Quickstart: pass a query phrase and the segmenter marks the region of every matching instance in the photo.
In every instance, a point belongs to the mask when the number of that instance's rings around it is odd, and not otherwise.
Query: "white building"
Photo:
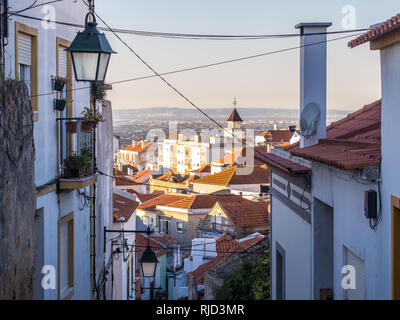
[[[85,152],[92,152],[90,141],[93,133],[83,133],[79,127],[76,134],[66,134],[65,118],[79,118],[84,107],[90,105],[90,89],[86,85],[74,81],[71,59],[65,50],[76,36],[78,28],[11,15],[8,24],[9,32],[4,54],[5,62],[5,75],[25,81],[32,96],[32,106],[34,114],[34,137],[36,153],[35,164],[35,182],[37,186],[38,246],[34,293],[35,299],[89,299],[106,294],[100,288],[103,265],[106,258],[103,252],[101,231],[104,224],[110,223],[111,215],[111,199],[110,195],[112,182],[96,176],[91,165],[81,167],[77,177],[73,177],[72,170],[66,170],[65,160],[76,151],[80,156]],[[43,17],[49,14],[56,13],[55,19],[81,25],[85,20],[88,6],[79,1],[67,0],[45,6],[38,6],[26,11],[26,15],[34,17]],[[101,146],[97,146],[98,160],[98,168],[108,174],[112,174],[112,126],[111,105],[107,103],[98,103],[98,109],[103,113],[105,121],[96,130],[103,139]],[[56,280],[55,288],[43,289],[41,281],[44,276],[41,269],[45,266],[50,269]],[[28,8],[33,2],[29,0],[10,0],[8,4],[12,11]],[[53,90],[52,78],[59,76],[68,80],[61,94]],[[54,98],[69,98],[64,111],[56,111]],[[95,193],[98,198],[94,206],[91,198]]]
[[[399,116],[398,103],[400,97],[396,84],[399,80],[399,68],[397,62],[400,56],[400,49],[397,36],[400,19],[399,15],[384,23],[386,27],[379,26],[348,44],[353,47],[372,39],[371,49],[380,49],[382,62],[382,100],[370,104],[325,128],[326,96],[326,44],[302,47],[301,52],[301,139],[299,143],[282,150],[275,150],[264,156],[271,170],[271,260],[272,272],[271,291],[273,299],[399,299],[400,286],[398,273],[400,269],[398,240],[399,236],[400,187],[397,182],[399,178],[396,144],[396,127],[392,121]],[[300,24],[303,33],[324,32],[329,24]],[[322,42],[324,35],[302,37],[302,45],[309,41]]]
[[[112,247],[113,255],[112,265],[110,269],[113,278],[112,287],[113,292],[112,299],[115,300],[135,300],[136,297],[135,292],[136,258],[135,249],[135,233],[117,233],[112,233],[112,238],[121,237],[118,239],[113,241],[110,245]],[[113,203],[113,230],[136,230],[136,208],[139,204],[136,198],[136,196],[130,193],[114,188]],[[127,246],[123,246],[125,242]]]

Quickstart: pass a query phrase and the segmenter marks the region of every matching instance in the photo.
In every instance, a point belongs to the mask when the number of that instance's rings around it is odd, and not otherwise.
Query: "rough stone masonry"
[[[33,281],[35,269],[36,249],[36,225],[35,221],[36,203],[36,189],[34,181],[34,165],[35,153],[33,131],[33,112],[26,85],[20,81],[1,79],[0,84],[0,299],[33,299]]]

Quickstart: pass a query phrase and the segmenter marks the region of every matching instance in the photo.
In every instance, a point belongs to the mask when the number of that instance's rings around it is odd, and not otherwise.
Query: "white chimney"
[[[295,26],[300,30],[301,38],[300,61],[300,129],[301,133],[300,146],[302,148],[317,144],[320,139],[326,138],[326,101],[327,67],[327,52],[326,35],[327,29],[333,23],[301,23]]]

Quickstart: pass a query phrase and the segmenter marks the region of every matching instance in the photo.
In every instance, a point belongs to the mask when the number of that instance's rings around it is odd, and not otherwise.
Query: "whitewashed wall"
[[[67,214],[74,212],[74,241],[75,245],[74,258],[74,295],[71,299],[90,299],[90,242],[89,238],[90,226],[90,212],[89,208],[80,209],[80,203],[75,191],[58,195],[54,192],[38,198],[37,203],[37,209],[44,207],[44,246],[38,250],[44,250],[44,264],[53,265],[57,271],[58,231],[58,220]],[[40,94],[52,92],[51,76],[57,75],[56,64],[57,51],[56,46],[56,36],[72,42],[79,28],[57,25],[53,28],[44,29],[41,21],[13,16],[9,22],[9,31],[8,44],[5,50],[5,76],[15,78],[15,21],[25,24],[38,29],[38,93]],[[53,100],[56,94],[39,96],[39,121],[35,122],[34,135],[36,152],[35,167],[35,181],[37,186],[43,185],[56,177],[57,173],[57,154],[56,113],[53,106]],[[80,1],[66,0],[51,5],[55,10],[55,20],[66,21],[82,25],[88,8]],[[89,106],[90,100],[89,89],[73,91],[74,105],[74,116],[79,116],[85,106]],[[11,10],[16,11],[28,7],[32,4],[32,0],[12,0],[8,2]],[[44,17],[42,10],[49,7],[38,7],[22,13],[34,17]],[[43,299],[57,299],[57,290],[43,290]],[[89,84],[79,84],[75,82],[74,88],[82,87]]]

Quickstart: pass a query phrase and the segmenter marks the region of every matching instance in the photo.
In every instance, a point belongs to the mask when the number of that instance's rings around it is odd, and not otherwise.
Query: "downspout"
[[[92,201],[91,220],[92,224],[91,233],[92,231],[91,238],[92,245],[91,247],[92,251],[91,255],[92,261],[92,297],[97,293],[96,299],[99,299],[99,289],[97,288],[96,273],[96,247],[95,243],[96,239],[96,183],[94,183],[92,190]],[[97,172],[96,149],[96,125],[95,123],[93,134],[93,169],[95,175]],[[95,82],[92,85],[92,92],[91,92],[93,104],[93,109],[96,113],[96,92],[97,90]]]

